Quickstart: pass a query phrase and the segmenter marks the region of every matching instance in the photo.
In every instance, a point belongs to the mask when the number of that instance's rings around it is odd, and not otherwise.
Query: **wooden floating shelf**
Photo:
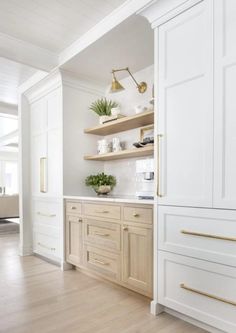
[[[153,155],[154,153],[154,147],[155,146],[152,145],[148,146],[140,148],[129,149],[118,152],[112,152],[110,153],[97,155],[87,156],[84,157],[85,160],[100,161],[105,161],[121,159],[130,158],[140,157]]]
[[[84,130],[84,133],[98,135],[105,136],[111,134],[129,130],[132,129],[144,126],[153,124],[154,122],[154,112],[152,111],[147,111],[133,116],[129,116],[118,119],[92,128],[88,128]]]

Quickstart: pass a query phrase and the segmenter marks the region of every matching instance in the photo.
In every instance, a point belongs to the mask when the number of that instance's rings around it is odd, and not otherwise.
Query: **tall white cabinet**
[[[153,313],[163,310],[159,305],[175,311],[207,325],[208,331],[236,332],[236,264],[235,260],[236,246],[236,98],[235,90],[236,78],[236,0],[166,1],[161,0],[144,10],[143,15],[149,19],[155,29],[155,40],[156,48],[155,59],[156,91],[157,101],[156,105],[157,143],[157,186],[155,235],[156,239],[154,253],[155,277]]]
[[[31,238],[32,252],[40,255],[57,263],[66,268],[64,248],[64,212],[63,195],[77,193],[85,194],[88,190],[85,185],[84,180],[87,175],[95,171],[96,164],[84,161],[82,153],[89,148],[96,147],[97,138],[88,137],[85,145],[82,137],[84,126],[84,114],[89,113],[87,118],[91,117],[87,107],[102,94],[99,87],[83,82],[61,70],[55,70],[24,93],[29,104],[21,112],[28,112],[29,122],[29,155],[24,157],[29,159],[29,167],[30,173],[25,181],[30,182],[30,221],[25,220],[25,228],[31,232]]]

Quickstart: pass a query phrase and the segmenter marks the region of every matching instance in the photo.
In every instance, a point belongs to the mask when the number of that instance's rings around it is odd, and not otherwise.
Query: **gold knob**
[[[139,217],[140,215],[141,214],[135,213],[133,213],[133,217]]]
[[[71,207],[72,210],[76,210],[76,207],[74,206]]]
[[[124,231],[128,231],[128,227],[126,226],[124,226],[123,229]]]
[[[82,223],[83,222],[82,218],[79,218],[78,222]]]

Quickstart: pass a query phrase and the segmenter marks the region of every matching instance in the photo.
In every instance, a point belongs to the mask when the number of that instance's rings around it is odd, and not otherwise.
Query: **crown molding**
[[[59,66],[61,66],[74,57],[108,32],[124,21],[126,19],[149,4],[153,2],[153,0],[128,0],[120,6],[103,19],[87,32],[59,54]]]
[[[21,63],[25,65],[33,67],[33,68],[45,71],[49,71],[53,69],[58,63],[58,55],[48,50],[35,45],[13,37],[3,33],[0,33],[0,56],[16,62]]]
[[[154,0],[148,5],[143,8],[137,12],[137,14],[143,16],[148,20],[152,27],[153,28],[155,28],[176,16],[194,5],[204,0]]]

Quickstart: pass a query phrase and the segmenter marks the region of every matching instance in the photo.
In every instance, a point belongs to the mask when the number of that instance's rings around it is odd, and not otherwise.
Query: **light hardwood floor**
[[[149,301],[143,297],[117,286],[94,279],[74,270],[63,272],[57,267],[33,256],[23,257],[18,257],[18,235],[0,236],[0,333],[45,333],[49,332],[58,333],[204,333],[204,331],[164,313],[156,318],[149,313]]]

